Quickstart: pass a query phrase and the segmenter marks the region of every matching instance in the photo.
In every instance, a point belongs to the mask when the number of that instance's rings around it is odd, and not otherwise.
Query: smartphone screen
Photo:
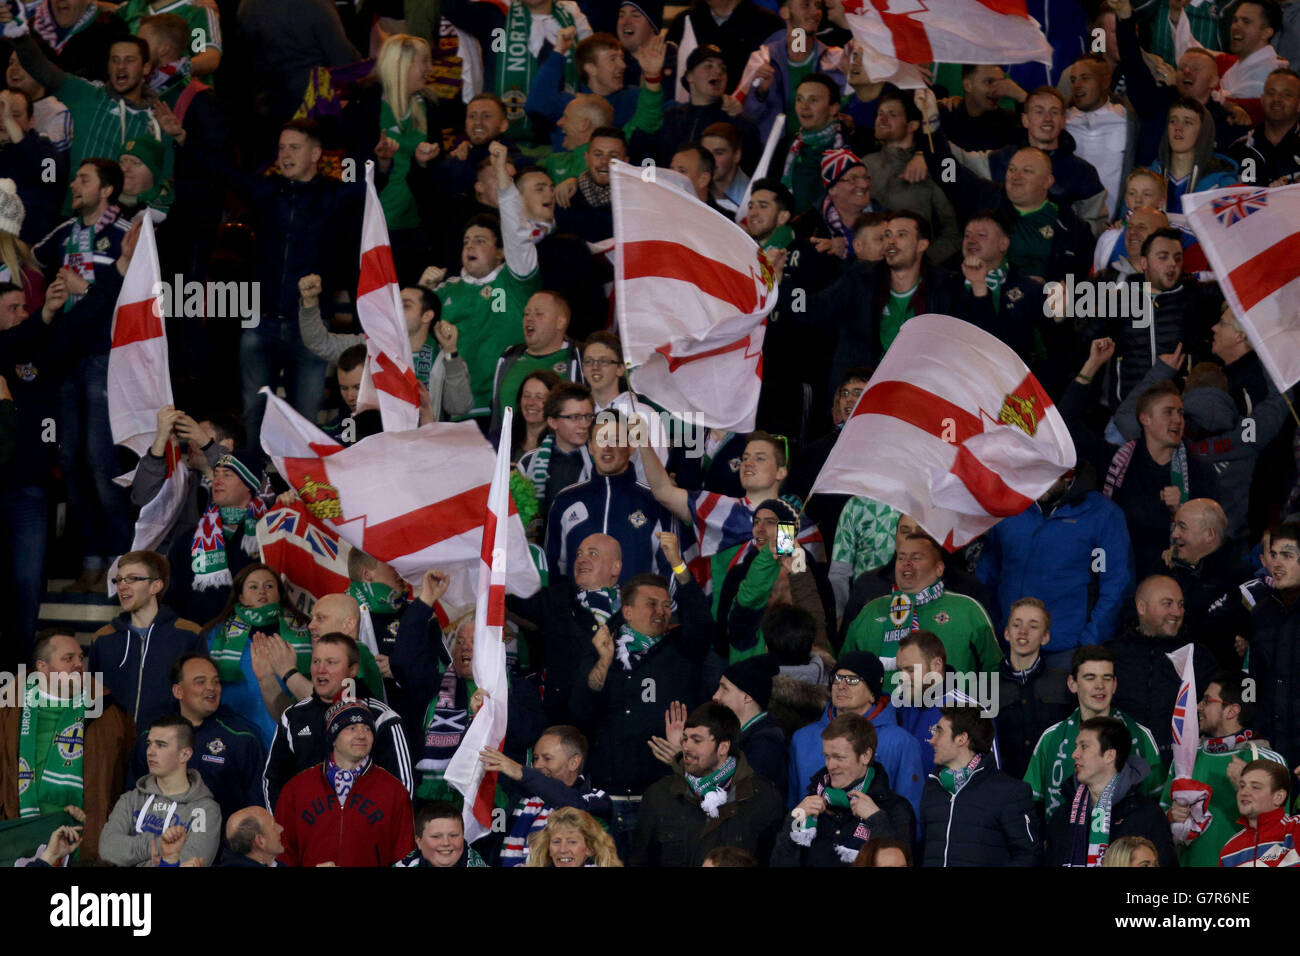
[[[777,555],[788,555],[793,553],[795,545],[796,526],[792,523],[780,523],[777,528],[776,551]]]

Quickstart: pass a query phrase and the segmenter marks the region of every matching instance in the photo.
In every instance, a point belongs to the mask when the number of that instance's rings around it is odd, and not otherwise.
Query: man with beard
[[[1250,639],[1250,672],[1259,682],[1260,728],[1293,766],[1300,760],[1300,696],[1295,692],[1300,680],[1300,663],[1293,650],[1300,645],[1300,527],[1300,522],[1290,520],[1271,531],[1266,561],[1274,585],[1256,602],[1252,615],[1252,635]]]
[[[600,127],[592,132],[587,151],[587,169],[578,177],[576,189],[568,199],[558,195],[556,200],[561,207],[556,213],[556,225],[559,230],[576,235],[588,243],[598,243],[613,236],[610,175],[609,168],[611,159],[628,161],[628,151],[624,133],[615,127]]]
[[[649,786],[642,801],[635,840],[628,865],[657,867],[700,866],[710,851],[716,846],[737,846],[764,860],[770,855],[783,814],[781,799],[773,784],[756,774],[735,744],[741,727],[732,710],[712,700],[701,705],[685,721],[681,756],[675,772]]]
[[[1278,180],[1293,182],[1300,169],[1300,135],[1296,124],[1300,117],[1300,75],[1289,69],[1277,69],[1267,76],[1261,99],[1264,120],[1231,145],[1225,152],[1244,170],[1253,167],[1251,182],[1260,185],[1274,185]],[[1248,159],[1252,166],[1243,165]]]

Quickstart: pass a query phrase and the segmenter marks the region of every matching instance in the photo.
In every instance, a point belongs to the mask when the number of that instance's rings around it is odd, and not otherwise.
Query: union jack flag
[[[284,578],[289,591],[288,598],[301,609],[308,610],[315,600],[327,594],[340,593],[346,590],[350,582],[347,567],[347,548],[329,528],[323,526],[308,513],[303,502],[296,500],[290,504],[272,509],[258,523],[258,539],[262,553],[262,560]]]
[[[1226,227],[1231,226],[1268,205],[1267,191],[1262,189],[1249,193],[1244,193],[1211,201],[1211,206],[1213,213],[1220,223]]]
[[[1192,689],[1190,683],[1184,682],[1180,688],[1172,715],[1172,723],[1171,727],[1173,742],[1176,745],[1182,742],[1188,713],[1189,701]],[[1199,734],[1199,728],[1195,729]]]

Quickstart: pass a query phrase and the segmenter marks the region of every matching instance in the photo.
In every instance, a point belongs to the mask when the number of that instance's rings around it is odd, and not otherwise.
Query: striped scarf
[[[311,647],[309,635],[303,630],[292,625],[288,616],[283,614],[280,603],[272,603],[256,608],[247,608],[237,603],[234,612],[223,630],[214,629],[210,642],[209,655],[216,664],[222,684],[238,684],[244,682],[242,659],[249,638],[257,631],[274,631],[294,649],[298,657],[298,667],[305,673],[310,663]]]
[[[505,838],[500,855],[500,866],[505,867],[523,866],[528,861],[528,844],[530,837],[544,827],[551,810],[540,796],[529,796],[518,805],[512,813],[513,819],[510,832]]]
[[[243,532],[241,547],[248,556],[258,555],[256,532],[257,521],[266,513],[266,506],[259,497],[254,496],[248,508],[220,508],[214,503],[210,505],[198,524],[191,545],[191,565],[194,575],[193,588],[199,591],[232,585],[232,581],[225,549],[225,530],[227,526],[233,532],[239,529]]]
[[[159,94],[173,79],[180,77],[182,87],[188,83],[191,77],[191,62],[189,57],[183,57],[170,63],[156,67],[149,75],[147,81],[148,88]]]
[[[662,641],[662,636],[656,637],[645,635],[633,629],[628,624],[623,624],[616,639],[617,648],[616,653],[625,670],[630,671],[656,646]]]
[[[1115,774],[1105,787],[1095,807],[1089,812],[1089,787],[1080,783],[1073,799],[1069,818],[1070,836],[1070,854],[1064,865],[1068,867],[1100,867],[1109,843],[1113,799],[1119,775]]]
[[[962,789],[982,763],[982,754],[976,753],[965,767],[954,770],[946,767],[939,773],[939,781],[944,790],[955,796]]]
[[[709,817],[717,819],[719,808],[726,802],[726,789],[729,785],[737,767],[737,759],[729,755],[719,766],[701,778],[686,772],[685,779],[692,792],[701,799],[701,808]]]
[[[455,675],[454,667],[448,666],[442,675],[438,691],[429,704],[425,716],[425,738],[423,752],[416,769],[430,773],[440,779],[463,739],[469,723],[468,701],[473,692],[470,681],[463,681]]]
[[[368,768],[370,761],[369,756],[365,757],[356,768],[349,770],[340,767],[336,762],[332,751],[328,756],[325,771],[327,779],[339,800],[340,808],[346,807],[348,797],[356,781]]]
[[[797,135],[789,148],[782,173],[781,182],[791,189],[794,168],[799,155],[807,146],[820,152],[833,148],[847,148],[840,122],[836,120],[820,130],[814,131],[803,130]]]
[[[849,795],[853,792],[866,793],[873,781],[875,768],[869,765],[865,777],[844,789],[831,787],[829,774],[824,774],[817,785],[817,794],[825,799],[829,808],[851,811],[851,800]],[[865,825],[865,821],[859,821],[846,843],[834,845],[834,850],[843,862],[851,864],[856,860],[862,846],[871,836],[871,830]],[[810,846],[817,832],[818,816],[806,817],[795,815],[790,836],[793,841],[804,847]]]
[[[888,661],[896,660],[896,649],[888,646],[900,642],[910,634],[921,629],[917,613],[919,608],[941,598],[944,593],[944,581],[940,579],[912,596],[900,590],[893,591],[889,608],[889,622],[894,626],[884,632],[881,658],[887,669],[894,669]]]
[[[576,603],[590,613],[598,625],[605,625],[611,615],[617,612],[621,609],[620,593],[617,587],[608,587],[579,590],[575,596]]]
[[[548,432],[528,460],[527,468],[523,471],[524,477],[531,481],[535,490],[537,500],[544,500],[547,481],[549,474],[549,463],[554,447],[554,435]]]
[[[1137,446],[1137,439],[1126,443],[1116,452],[1108,469],[1102,493],[1109,498],[1113,498],[1115,494],[1122,486]],[[1170,464],[1170,479],[1172,484],[1179,488],[1181,503],[1190,500],[1190,490],[1187,451],[1186,446],[1180,443],[1174,451]]]
[[[67,30],[62,39],[58,39],[60,30],[50,10],[50,1],[46,0],[38,5],[31,21],[31,29],[47,43],[56,54],[61,54],[65,46],[70,40],[93,22],[99,11],[98,5],[92,2],[77,21]]]

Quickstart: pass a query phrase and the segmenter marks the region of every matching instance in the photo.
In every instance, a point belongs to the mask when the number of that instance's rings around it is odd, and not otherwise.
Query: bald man
[[[1199,498],[1184,502],[1175,513],[1170,548],[1165,557],[1169,575],[1179,584],[1185,599],[1185,633],[1190,640],[1205,645],[1221,666],[1238,667],[1240,662],[1233,645],[1235,635],[1246,633],[1248,615],[1240,599],[1238,584],[1251,578],[1251,570],[1227,542],[1229,521],[1222,507],[1213,499]]]
[[[284,849],[281,839],[283,828],[264,807],[250,806],[236,812],[228,818],[225,831],[229,852],[224,853],[218,867],[271,867],[276,865],[275,859]]]
[[[400,716],[381,699],[366,695],[356,678],[360,669],[363,650],[351,636],[340,632],[313,634],[310,692],[285,710],[280,718],[263,773],[263,794],[265,807],[273,812],[281,790],[295,774],[326,760],[330,750],[327,738],[325,713],[334,703],[348,696],[366,703],[373,715],[375,723],[372,756],[376,763],[395,776],[412,792],[413,778],[408,745]]]
[[[374,654],[360,639],[361,610],[357,600],[346,592],[322,596],[313,607],[308,627],[313,643],[324,633],[343,633],[357,642],[360,656],[358,695],[374,695],[387,702],[384,679],[393,677],[387,656]],[[295,674],[283,683],[296,700],[312,694],[311,680],[300,674]]]
[[[618,585],[623,566],[620,544],[613,536],[593,532],[582,539],[573,558],[572,579],[552,573],[547,587],[526,600],[507,594],[507,609],[531,624],[532,628],[521,630],[521,638],[529,641],[534,655],[540,654],[545,662],[543,704],[548,724],[569,723],[568,703],[576,669],[596,629],[620,609]]]
[[[1151,575],[1138,585],[1134,603],[1136,617],[1121,635],[1105,645],[1115,654],[1116,689],[1113,704],[1151,730],[1162,760],[1167,764],[1171,757],[1172,736],[1171,723],[1173,710],[1181,683],[1181,675],[1166,655],[1189,642],[1183,628],[1186,614],[1182,589],[1174,578],[1166,575]],[[1203,646],[1195,645],[1193,662],[1198,688],[1204,688],[1216,668],[1213,655]]]

